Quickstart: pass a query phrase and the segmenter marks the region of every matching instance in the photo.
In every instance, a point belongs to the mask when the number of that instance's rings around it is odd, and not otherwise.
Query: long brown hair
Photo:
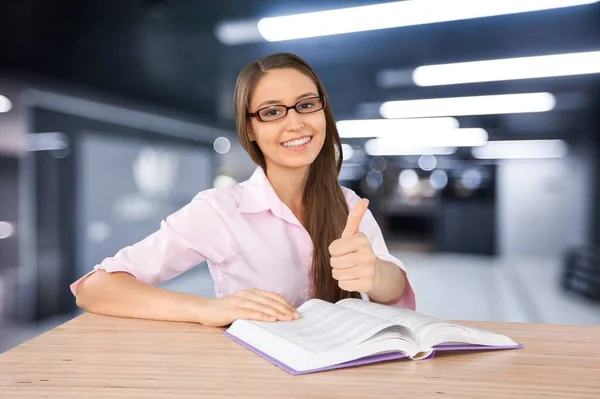
[[[310,168],[303,196],[303,201],[306,218],[306,227],[313,244],[312,281],[313,296],[331,302],[350,297],[357,297],[357,293],[347,292],[339,288],[337,281],[333,279],[328,247],[335,240],[341,237],[349,212],[348,206],[338,180],[342,159],[341,142],[325,88],[322,82],[310,65],[298,56],[290,53],[276,53],[261,58],[246,65],[239,74],[234,93],[234,106],[238,135],[241,144],[249,154],[252,160],[266,171],[265,158],[257,143],[250,140],[251,122],[248,113],[250,100],[257,83],[269,70],[290,68],[299,71],[312,79],[318,88],[319,95],[325,97],[326,105],[323,111],[326,119],[326,132],[323,147]]]

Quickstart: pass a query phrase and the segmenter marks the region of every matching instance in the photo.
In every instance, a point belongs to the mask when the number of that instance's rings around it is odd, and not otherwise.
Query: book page
[[[277,333],[303,346],[319,352],[329,351],[354,346],[370,338],[378,340],[385,339],[403,339],[416,345],[409,331],[388,321],[317,299],[312,299],[296,309],[303,315],[300,319],[288,322],[267,323],[263,322],[254,322],[263,328]]]
[[[377,317],[409,328],[417,338],[420,350],[425,350],[442,343],[458,343],[458,342],[482,345],[501,346],[509,346],[517,344],[506,336],[488,331],[447,321],[402,308],[379,304],[356,299],[346,299],[338,302],[340,306]]]
[[[451,348],[458,345],[463,344],[502,347],[512,347],[518,345],[512,339],[504,335],[488,331],[465,326],[449,324],[433,330],[420,339],[420,345],[426,347]]]
[[[417,337],[421,337],[434,329],[442,326],[455,325],[446,321],[418,313],[407,309],[383,305],[356,299],[346,299],[336,303],[340,306],[377,317],[395,324],[401,325],[410,329]]]

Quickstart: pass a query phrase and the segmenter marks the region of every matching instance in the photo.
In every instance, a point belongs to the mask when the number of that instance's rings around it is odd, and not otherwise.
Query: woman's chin
[[[314,161],[316,157],[306,156],[301,157],[293,157],[296,159],[282,159],[277,162],[281,167],[289,169],[294,169],[305,168],[311,165]]]
[[[283,167],[290,168],[298,168],[310,166],[314,161],[318,154],[314,154],[311,152],[305,152],[301,153],[296,153],[278,154],[278,156],[271,159]]]
[[[313,160],[309,160],[304,162],[297,161],[299,162],[286,162],[283,166],[289,169],[297,169],[306,168],[310,166],[312,164]]]

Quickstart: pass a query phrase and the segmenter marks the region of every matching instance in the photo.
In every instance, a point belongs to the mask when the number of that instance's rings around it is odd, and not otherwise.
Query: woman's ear
[[[248,137],[251,142],[255,141],[255,138],[250,128],[249,130],[248,128],[247,133]]]

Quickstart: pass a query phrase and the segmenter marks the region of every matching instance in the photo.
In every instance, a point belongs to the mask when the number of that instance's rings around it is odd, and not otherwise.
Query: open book
[[[432,357],[436,351],[522,348],[507,336],[434,318],[406,309],[378,304],[357,299],[344,299],[334,304],[314,298],[297,308],[302,317],[295,321],[267,322],[237,320],[223,333],[227,336],[292,374],[302,374],[402,358],[419,360]]]

